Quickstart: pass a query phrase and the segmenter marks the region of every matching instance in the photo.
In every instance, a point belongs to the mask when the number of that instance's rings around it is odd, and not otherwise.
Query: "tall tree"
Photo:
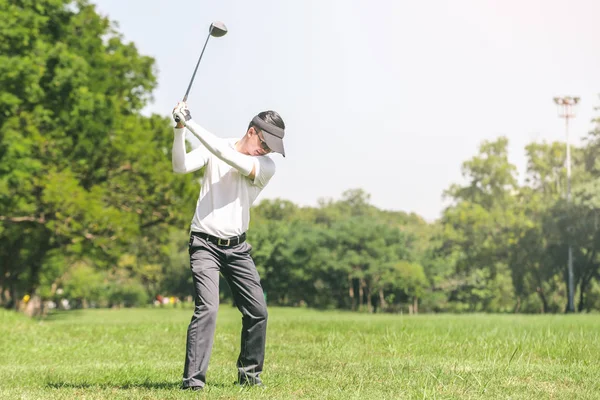
[[[84,259],[96,268],[108,268],[115,264],[134,238],[151,234],[155,228],[182,223],[182,215],[176,210],[189,206],[195,186],[191,176],[176,176],[170,173],[170,156],[169,121],[159,116],[143,117],[139,113],[147,103],[156,84],[153,59],[139,54],[134,45],[123,41],[108,19],[101,17],[88,1],[46,0],[0,0],[0,122],[0,267],[0,282],[4,305],[11,305],[25,293],[36,294],[41,284],[50,285],[71,266]]]
[[[508,256],[507,249],[513,235],[512,228],[519,218],[515,212],[516,194],[518,189],[515,166],[508,161],[508,140],[503,136],[494,141],[485,141],[480,147],[479,155],[463,163],[463,174],[467,181],[466,186],[452,185],[446,193],[455,202],[445,210],[442,220],[445,228],[444,234],[445,238],[440,249],[442,255],[455,259],[455,283],[450,293],[450,298],[470,310],[504,311],[508,309],[513,301],[513,289],[507,267]]]
[[[571,240],[577,245],[575,254],[577,275],[579,286],[579,299],[578,310],[582,311],[587,308],[586,300],[594,280],[600,281],[600,159],[598,155],[600,151],[600,115],[592,120],[593,126],[587,137],[587,144],[582,151],[581,158],[580,179],[575,182],[574,193],[574,206],[570,214],[573,222],[569,231]],[[600,112],[600,106],[596,106],[595,111]]]

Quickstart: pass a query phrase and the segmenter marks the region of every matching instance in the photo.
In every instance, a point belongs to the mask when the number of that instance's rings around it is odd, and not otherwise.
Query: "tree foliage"
[[[68,299],[74,307],[145,305],[158,295],[188,298],[193,292],[187,250],[189,222],[198,193],[198,174],[177,175],[171,172],[171,120],[157,115],[141,115],[157,83],[154,59],[140,54],[133,43],[126,43],[113,24],[85,0],[0,0],[0,233],[0,305],[19,309],[21,300],[37,296],[37,304]],[[565,311],[567,250],[572,245],[578,312],[600,308],[600,118],[596,119],[584,145],[573,149],[572,202],[566,198],[565,143],[531,143],[526,146],[527,166],[523,180],[509,159],[507,137],[484,141],[475,155],[462,164],[463,182],[451,185],[443,194],[450,202],[438,221],[428,222],[416,214],[379,209],[371,204],[369,194],[359,188],[348,189],[339,199],[319,199],[316,207],[302,207],[283,199],[264,200],[253,208],[248,238],[269,304],[344,309],[367,312],[558,312]],[[222,280],[222,301],[233,300]]]
[[[94,6],[84,1],[2,1],[0,5],[0,113],[0,241],[0,282],[3,302],[13,305],[24,293],[52,295],[61,278],[79,276],[82,266],[108,272],[116,267],[123,254],[130,253],[137,256],[136,274],[153,264],[170,227],[183,226],[182,213],[173,211],[190,207],[196,189],[191,177],[173,175],[170,170],[169,120],[158,116],[143,117],[140,112],[149,99],[156,82],[153,59],[139,54],[134,44],[125,43],[106,18],[98,15]],[[145,239],[154,244],[142,250],[131,246]]]

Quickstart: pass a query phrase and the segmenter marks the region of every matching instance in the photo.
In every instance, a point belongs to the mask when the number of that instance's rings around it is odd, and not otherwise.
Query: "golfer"
[[[275,173],[275,164],[268,154],[275,152],[285,155],[283,141],[285,125],[279,114],[273,111],[263,111],[252,119],[243,137],[239,139],[221,139],[194,122],[185,103],[179,102],[172,112],[176,122],[172,152],[172,164],[174,173],[189,173],[205,167],[195,213],[191,222],[191,233],[189,241],[190,264],[195,290],[195,309],[187,331],[186,354],[182,388],[200,390],[205,386],[207,369],[213,344],[219,300],[219,272],[224,276],[233,294],[235,303],[242,315],[241,348],[237,362],[239,385],[263,386],[260,375],[263,370],[267,321],[267,306],[256,267],[250,254],[252,247],[246,240],[246,234],[249,224],[251,205]],[[187,153],[184,139],[186,127],[203,143],[199,148]]]

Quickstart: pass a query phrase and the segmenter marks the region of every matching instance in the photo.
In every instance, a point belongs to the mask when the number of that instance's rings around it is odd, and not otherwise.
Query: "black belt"
[[[219,246],[226,247],[234,246],[243,243],[246,239],[246,233],[241,234],[241,235],[224,239],[220,238],[201,232],[193,232],[192,230],[191,234],[197,237],[202,238],[209,241],[214,244]]]

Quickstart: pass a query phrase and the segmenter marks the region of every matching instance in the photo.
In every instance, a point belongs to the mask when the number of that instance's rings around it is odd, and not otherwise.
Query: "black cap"
[[[268,123],[262,119],[257,115],[252,119],[252,123],[263,131],[263,135],[266,142],[269,148],[274,152],[281,153],[285,158],[285,152],[283,142],[283,138],[285,134],[284,129],[272,124]]]

